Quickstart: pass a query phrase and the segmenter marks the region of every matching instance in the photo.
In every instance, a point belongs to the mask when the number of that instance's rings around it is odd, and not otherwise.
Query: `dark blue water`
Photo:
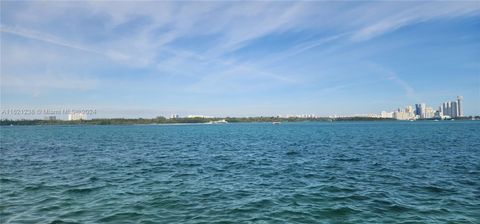
[[[0,188],[0,211],[1,223],[251,223],[480,223],[480,122],[375,122],[285,123],[275,126],[268,123],[215,125],[80,126],[25,126],[1,127]]]

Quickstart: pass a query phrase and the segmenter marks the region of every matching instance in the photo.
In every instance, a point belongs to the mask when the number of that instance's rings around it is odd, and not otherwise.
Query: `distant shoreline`
[[[263,122],[267,123],[276,122],[332,122],[355,121],[397,121],[401,122],[403,121],[390,118],[376,118],[360,117],[324,118],[291,118],[269,117],[248,117],[236,118],[232,117],[218,118],[174,118],[168,119],[163,117],[152,118],[152,119],[139,118],[133,119],[117,118],[82,120],[71,121],[61,120],[8,120],[6,119],[0,120],[0,126],[23,125],[149,125],[166,124],[171,125],[194,124],[206,124],[220,120],[224,120],[230,123],[242,123]],[[474,117],[464,117],[454,119],[456,120],[470,120],[473,118],[480,121],[480,116],[476,116]],[[434,119],[423,119],[417,121],[432,120],[436,120]]]

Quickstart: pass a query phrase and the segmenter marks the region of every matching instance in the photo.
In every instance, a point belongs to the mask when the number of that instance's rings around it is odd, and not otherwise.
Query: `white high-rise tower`
[[[457,96],[457,105],[458,115],[459,117],[463,117],[464,115],[463,106],[462,108],[463,104],[462,102],[463,100],[463,96]]]

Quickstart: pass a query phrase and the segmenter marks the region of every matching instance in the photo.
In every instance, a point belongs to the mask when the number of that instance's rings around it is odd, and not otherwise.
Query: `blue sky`
[[[97,109],[97,117],[144,117],[197,114],[216,116],[245,116],[298,114],[339,115],[374,113],[423,102],[435,108],[445,101],[455,99],[457,95],[463,95],[465,115],[480,115],[480,2],[136,2],[80,2],[70,3],[58,1],[12,2],[1,1],[1,109]]]

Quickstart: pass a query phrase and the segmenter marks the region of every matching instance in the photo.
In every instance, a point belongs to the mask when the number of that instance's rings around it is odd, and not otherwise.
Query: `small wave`
[[[172,175],[171,174],[171,178],[183,178],[196,176],[198,174],[190,173],[176,173]]]
[[[362,195],[354,194],[352,195],[342,196],[334,197],[333,197],[329,200],[336,201],[365,201],[370,199],[370,197]]]
[[[81,209],[79,210],[70,211],[66,213],[65,213],[60,216],[62,218],[72,218],[72,219],[81,217],[86,215],[89,212],[86,210]]]
[[[359,162],[362,160],[359,158],[338,158],[334,160],[337,160],[335,161],[350,162]]]
[[[436,209],[420,210],[419,213],[426,215],[434,215],[449,214],[453,211],[450,210],[445,208],[438,208]]]
[[[62,206],[57,205],[53,205],[51,206],[46,206],[38,208],[38,211],[43,212],[57,211],[62,209]]]
[[[326,191],[334,193],[339,192],[354,192],[357,190],[354,188],[345,187],[329,186],[325,186],[321,188],[323,190],[321,191]]]
[[[427,186],[422,188],[430,192],[435,193],[442,193],[449,192],[450,190],[450,189],[434,186]]]
[[[20,182],[20,180],[13,178],[0,178],[0,183],[4,184],[11,183],[16,183]]]
[[[319,176],[318,174],[314,173],[306,173],[308,174],[304,174],[303,177],[308,179],[309,178],[315,178]]]
[[[294,150],[290,150],[286,152],[286,155],[298,155],[301,153],[298,151]]]
[[[41,190],[45,187],[42,185],[31,185],[24,187],[24,190],[27,191],[36,191]]]
[[[394,204],[390,206],[387,209],[394,212],[406,212],[412,210],[411,208],[403,205],[398,204]]]
[[[322,210],[321,213],[322,213],[331,217],[346,216],[354,214],[360,213],[361,211],[348,207],[340,207],[338,208],[327,208]]]
[[[75,188],[69,189],[64,191],[64,193],[69,194],[83,194],[91,192],[101,188],[103,187],[91,187],[89,188]]]
[[[136,212],[123,212],[121,213],[117,213],[109,216],[103,217],[97,220],[99,222],[120,222],[126,220],[133,220],[141,218],[143,215],[143,214]]]
[[[288,209],[284,209],[282,210],[270,213],[269,216],[272,217],[280,218],[283,220],[285,220],[285,223],[288,223],[287,219],[288,220],[292,223],[292,219],[309,217],[311,215],[310,213],[294,210]]]
[[[80,222],[70,221],[59,220],[55,220],[49,223],[52,224],[76,224]]]
[[[247,207],[260,208],[269,207],[274,205],[275,204],[273,200],[269,199],[263,199],[249,203],[246,205]]]

